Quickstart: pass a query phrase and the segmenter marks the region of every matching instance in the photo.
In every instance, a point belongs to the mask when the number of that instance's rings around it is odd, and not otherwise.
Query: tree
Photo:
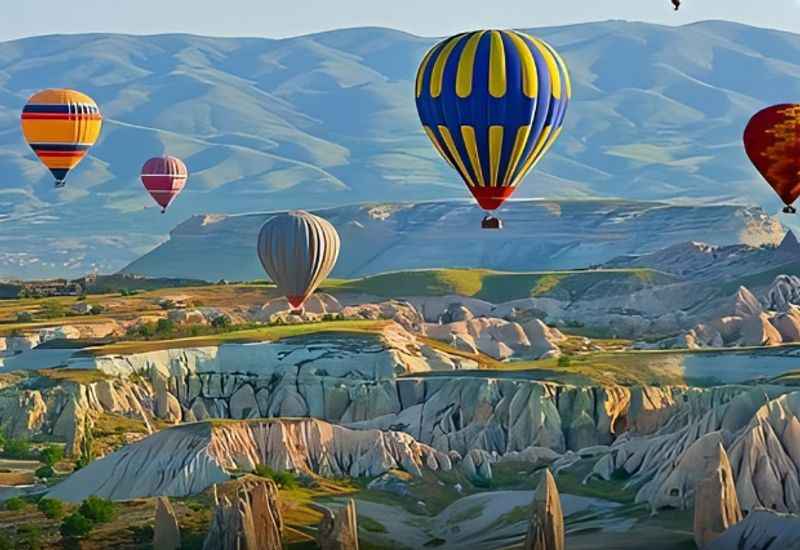
[[[31,458],[32,454],[31,450],[30,441],[23,439],[8,439],[3,446],[3,455],[7,458],[22,460]]]
[[[42,540],[42,534],[41,529],[33,525],[21,525],[18,529],[17,547],[26,549],[27,550],[39,550],[43,547]]]
[[[226,315],[220,315],[212,319],[211,326],[216,329],[227,329],[231,327],[232,323],[231,319]]]
[[[268,466],[263,464],[257,464],[253,472],[256,476],[272,479],[280,488],[291,489],[297,487],[297,479],[295,475],[290,472],[282,470],[278,471],[274,470]]]
[[[55,445],[49,445],[40,451],[39,456],[39,460],[51,468],[64,458],[64,449]]]
[[[37,504],[37,509],[50,519],[58,519],[64,516],[64,508],[63,503],[59,500],[45,497],[39,500]]]
[[[67,539],[76,539],[84,537],[90,533],[94,526],[91,520],[88,519],[79,512],[74,512],[64,519],[59,529],[62,536]]]
[[[84,500],[79,508],[78,512],[86,518],[95,523],[107,523],[113,520],[116,514],[116,508],[112,501],[93,495]]]
[[[25,502],[22,498],[18,497],[12,497],[5,501],[5,506],[6,510],[11,511],[18,511],[22,510],[25,506]]]
[[[49,479],[55,476],[55,472],[51,466],[46,465],[37,469],[34,474],[37,478],[42,479]]]
[[[163,318],[158,320],[156,324],[155,331],[158,336],[168,335],[174,332],[175,327],[174,322],[169,319]]]
[[[90,420],[87,417],[84,422],[84,437],[80,445],[80,455],[74,468],[79,469],[87,465],[92,462],[94,458],[93,437],[93,432]]]

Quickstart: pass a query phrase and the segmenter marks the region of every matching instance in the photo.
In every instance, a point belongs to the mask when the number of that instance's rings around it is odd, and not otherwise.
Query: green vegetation
[[[5,501],[5,509],[9,511],[21,511],[26,505],[26,501],[19,497],[12,497]]]
[[[46,465],[37,469],[34,474],[37,478],[42,479],[49,479],[55,476],[55,470],[50,466]]]
[[[39,460],[49,467],[53,467],[64,458],[64,448],[54,445],[48,445],[39,451]]]
[[[90,533],[94,526],[93,522],[84,516],[79,512],[74,512],[64,519],[60,527],[60,534],[66,539],[79,539],[84,537]]]
[[[261,342],[325,332],[335,332],[360,334],[376,332],[385,325],[386,321],[360,320],[353,321],[337,321],[274,326],[259,326],[255,328],[245,328],[208,335],[177,337],[172,339],[141,341],[125,341],[88,348],[84,352],[96,355],[139,353],[184,347],[211,346],[229,343],[240,343]]]
[[[359,527],[367,531],[375,533],[384,533],[388,531],[385,526],[379,522],[367,516],[362,515],[362,516],[358,518],[358,523]]]
[[[58,519],[62,518],[65,512],[63,503],[59,500],[45,497],[39,500],[37,504],[37,509],[50,519]]]
[[[431,269],[387,273],[354,280],[329,280],[323,286],[324,291],[332,293],[351,292],[368,294],[388,298],[407,296],[437,296],[452,294],[474,297],[496,303],[525,298],[547,296],[571,300],[578,299],[597,285],[602,285],[607,294],[609,284],[619,288],[619,292],[627,293],[646,287],[675,282],[675,276],[648,269],[596,269],[550,272],[506,273],[475,269]]]
[[[78,512],[87,519],[96,524],[107,523],[113,520],[116,515],[116,508],[112,501],[96,496],[90,496],[80,504]]]
[[[278,471],[274,470],[268,466],[263,464],[257,464],[252,474],[261,477],[271,479],[277,484],[279,488],[292,490],[298,486],[298,479],[293,473],[284,470]]]
[[[3,458],[7,458],[17,460],[26,460],[33,459],[35,455],[32,450],[30,442],[25,439],[7,439],[2,444],[3,449],[0,454]]]

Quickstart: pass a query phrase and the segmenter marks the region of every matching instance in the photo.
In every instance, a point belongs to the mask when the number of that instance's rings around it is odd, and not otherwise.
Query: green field
[[[438,296],[454,294],[476,298],[496,303],[532,297],[551,297],[571,300],[578,299],[600,285],[606,291],[619,287],[619,293],[628,293],[647,287],[669,284],[678,281],[676,277],[659,271],[644,269],[581,270],[540,272],[514,273],[475,269],[427,269],[386,273],[354,280],[329,280],[322,286],[322,290],[333,294],[342,293],[361,293],[387,298],[410,296]]]

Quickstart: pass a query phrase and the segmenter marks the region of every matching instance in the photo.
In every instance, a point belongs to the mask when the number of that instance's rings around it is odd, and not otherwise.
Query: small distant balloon
[[[746,127],[743,138],[746,153],[759,172],[786,206],[783,210],[786,213],[796,213],[795,209],[792,205],[800,195],[800,104],[780,104],[763,109],[752,117]]]
[[[436,150],[459,174],[481,207],[488,212],[499,208],[546,153],[560,135],[571,93],[571,84],[566,64],[552,47],[539,39],[517,31],[482,30],[456,35],[435,45],[421,61],[416,78],[416,106],[424,130]],[[482,225],[486,228],[501,228],[500,220],[487,215]]]
[[[140,178],[144,186],[154,200],[162,209],[163,214],[168,207],[182,191],[188,179],[188,170],[183,161],[174,156],[152,157],[142,166]]]
[[[261,228],[258,239],[257,253],[263,267],[271,279],[275,283],[280,294],[285,296],[294,310],[300,310],[305,301],[331,272],[337,261],[340,248],[340,238],[334,227],[327,220],[304,211],[294,211],[276,215],[265,223]]]
[[[51,172],[55,178],[55,187],[63,187],[68,172],[78,165],[98,139],[102,125],[102,116],[96,103],[91,97],[78,91],[67,89],[48,89],[39,92],[30,97],[22,112],[21,119],[22,130],[26,141],[40,160]]]

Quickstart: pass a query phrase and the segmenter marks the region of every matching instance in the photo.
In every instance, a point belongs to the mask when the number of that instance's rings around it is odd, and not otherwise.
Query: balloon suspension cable
[[[499,218],[492,216],[488,211],[480,224],[483,229],[503,229],[503,222]]]
[[[796,209],[792,206],[791,205],[787,205],[787,206],[783,208],[783,213],[791,214],[795,214],[796,213]]]

